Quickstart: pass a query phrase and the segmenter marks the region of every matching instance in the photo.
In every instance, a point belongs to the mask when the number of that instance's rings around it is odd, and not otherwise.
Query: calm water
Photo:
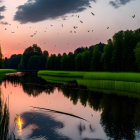
[[[8,105],[9,117],[9,133],[15,135],[16,139],[25,140],[77,140],[117,140],[134,140],[132,139],[140,140],[140,100],[126,97],[122,97],[114,95],[106,95],[102,93],[95,93],[82,89],[74,88],[76,89],[69,88],[55,87],[55,86],[40,79],[34,76],[24,76],[22,77],[8,78],[3,81],[1,85],[1,93],[2,97]]]

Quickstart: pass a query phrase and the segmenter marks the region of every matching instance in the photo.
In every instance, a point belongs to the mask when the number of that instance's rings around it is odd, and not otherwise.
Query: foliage
[[[140,70],[140,42],[139,42],[136,47],[134,51],[135,53],[136,63],[138,67],[139,72]]]
[[[14,69],[18,69],[19,64],[21,60],[22,55],[20,54],[17,55],[15,54],[13,55],[8,59],[7,56],[4,61],[4,68],[8,68],[7,69],[9,68]]]
[[[12,68],[17,69],[18,65],[20,70],[30,71],[35,70],[40,70],[44,69],[51,70],[58,70],[73,71],[77,70],[78,71],[101,71],[132,72],[136,72],[140,71],[139,56],[139,52],[138,45],[136,48],[136,46],[140,40],[140,29],[139,29],[132,31],[133,30],[119,31],[120,32],[114,34],[112,38],[108,40],[107,44],[100,43],[89,47],[83,47],[77,48],[74,52],[74,53],[71,52],[67,54],[66,53],[55,55],[57,54],[51,54],[50,57],[48,53],[46,50],[42,52],[41,48],[34,44],[26,49],[25,50],[22,56],[20,55],[12,55],[9,59],[5,58],[4,65],[5,63],[5,68]],[[1,54],[1,49],[0,51],[0,58],[3,56]],[[2,63],[0,59],[0,68]]]
[[[39,70],[44,69],[46,68],[46,66],[48,56],[48,52],[46,51],[43,52],[43,54],[41,48],[36,45],[38,44],[33,44],[33,45],[29,47],[26,49],[25,50],[23,54],[19,65],[19,69],[22,70],[29,71],[27,70],[31,71],[36,70],[34,71],[41,69]]]
[[[65,52],[61,57],[55,55],[55,60],[54,62],[50,64],[48,60],[47,62],[49,66],[45,69],[54,70],[68,70],[76,71],[74,70],[83,71],[108,71],[127,72],[135,72],[139,71],[138,66],[138,59],[136,63],[136,53],[137,49],[134,51],[138,42],[140,41],[140,29],[138,29],[134,31],[130,30],[124,31],[120,31],[114,35],[112,39],[109,39],[107,44],[100,43],[93,46],[87,47],[82,47],[78,48],[72,53],[66,54]],[[59,66],[58,68],[58,63],[57,59],[59,59]],[[54,57],[53,55],[49,57]]]

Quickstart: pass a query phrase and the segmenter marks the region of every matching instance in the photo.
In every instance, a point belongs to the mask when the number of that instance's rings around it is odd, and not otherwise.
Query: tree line
[[[60,70],[81,71],[133,71],[135,72],[140,71],[140,29],[138,29],[133,31],[131,30],[124,31],[120,31],[113,36],[112,39],[108,40],[107,44],[101,43],[88,47],[82,47],[78,48],[73,52],[68,53],[59,54],[58,55],[54,54],[49,55],[48,51],[42,51],[40,47],[38,47],[36,43],[26,49],[25,50],[23,54],[16,55],[12,55],[9,59],[7,58],[4,59],[4,67],[7,68],[13,68],[21,70]]]

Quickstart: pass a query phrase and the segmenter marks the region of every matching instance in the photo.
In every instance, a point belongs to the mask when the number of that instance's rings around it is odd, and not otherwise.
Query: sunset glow
[[[19,135],[23,134],[22,133],[22,129],[23,121],[20,115],[18,115],[16,119],[16,124],[18,128]]]
[[[87,3],[79,4],[79,8],[84,6],[85,10],[78,11],[76,6],[75,9],[71,9],[72,11],[68,11],[69,7],[64,3],[67,6],[60,9],[63,10],[56,13],[55,10],[59,9],[62,5],[58,5],[58,7],[54,7],[54,4],[49,6],[56,9],[52,10],[52,12],[46,4],[46,11],[42,12],[39,8],[39,1],[35,0],[32,3],[32,9],[36,6],[38,12],[30,13],[28,7],[29,1],[25,0],[18,1],[14,0],[10,1],[6,0],[0,3],[0,7],[5,6],[5,10],[0,11],[2,17],[0,20],[0,30],[1,34],[0,37],[0,42],[2,49],[3,55],[8,57],[12,54],[16,54],[23,53],[24,49],[30,46],[35,43],[39,45],[43,50],[48,50],[50,54],[55,52],[56,54],[60,53],[73,51],[77,48],[83,46],[88,46],[96,44],[100,42],[106,43],[108,39],[112,37],[112,35],[120,30],[128,30],[126,29],[133,30],[139,28],[140,22],[140,7],[139,9],[140,2],[139,0],[129,1],[122,4],[117,0],[118,3],[113,0],[111,0],[115,3],[111,3],[110,0],[105,1],[103,0],[96,0],[96,2],[90,1],[92,0],[87,0]],[[24,13],[20,13],[18,8],[20,5],[22,9],[22,5],[26,6]],[[33,21],[31,16],[30,18],[24,14],[29,11],[29,16],[31,14],[34,16],[36,13],[36,17]],[[48,18],[47,12],[50,12],[51,17]],[[131,18],[135,13],[135,19]],[[73,27],[75,26],[79,27],[75,30]],[[56,14],[60,12],[60,16]],[[44,13],[44,17],[40,16]],[[54,3],[58,0],[53,0]],[[107,29],[108,25],[111,28]],[[33,33],[35,35],[32,37]],[[94,13],[95,15],[90,14]]]

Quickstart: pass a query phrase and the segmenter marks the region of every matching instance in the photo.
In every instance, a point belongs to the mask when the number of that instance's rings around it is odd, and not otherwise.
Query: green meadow
[[[136,73],[118,72],[81,72],[77,71],[73,72],[69,71],[39,71],[38,74],[38,76],[44,79],[49,82],[55,83],[59,83],[64,84],[74,81],[76,81],[79,86],[86,87],[90,90],[97,91],[102,91],[106,93],[113,94],[125,95],[137,97],[140,97],[140,73]]]
[[[10,73],[15,72],[17,71],[14,69],[0,69],[0,74]]]
[[[6,73],[12,73],[17,71],[13,69],[0,69],[0,80],[1,82],[4,77]]]

